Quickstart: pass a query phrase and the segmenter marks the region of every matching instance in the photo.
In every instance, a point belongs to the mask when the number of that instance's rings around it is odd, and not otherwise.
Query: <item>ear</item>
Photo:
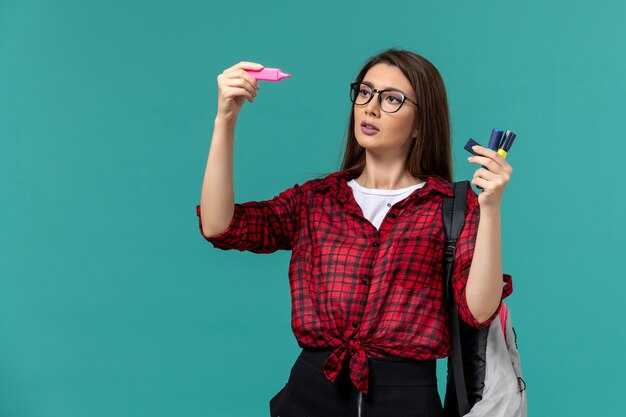
[[[418,130],[417,121],[414,121],[414,126],[413,124],[414,130],[412,132],[411,137],[414,139],[416,139],[418,134],[419,128]]]

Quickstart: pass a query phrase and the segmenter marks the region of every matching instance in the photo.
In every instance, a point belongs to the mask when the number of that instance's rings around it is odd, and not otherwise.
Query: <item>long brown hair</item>
[[[451,149],[451,139],[449,113],[446,90],[441,75],[432,63],[425,58],[410,51],[390,48],[370,58],[360,71],[355,82],[361,82],[369,69],[379,63],[385,63],[398,67],[407,78],[412,86],[418,105],[416,111],[417,138],[412,141],[405,165],[406,170],[414,177],[418,177],[429,175],[439,175],[452,183],[453,179]],[[354,106],[352,106],[350,114],[346,145],[341,170],[349,170],[356,176],[360,175],[365,166],[365,149],[358,144],[354,132]]]

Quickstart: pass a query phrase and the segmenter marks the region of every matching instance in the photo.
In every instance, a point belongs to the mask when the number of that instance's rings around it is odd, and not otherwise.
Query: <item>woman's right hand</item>
[[[217,117],[226,121],[234,122],[246,99],[252,103],[257,94],[256,92],[260,87],[258,81],[245,70],[259,70],[265,67],[260,64],[243,61],[225,70],[217,76],[218,86],[218,104]]]

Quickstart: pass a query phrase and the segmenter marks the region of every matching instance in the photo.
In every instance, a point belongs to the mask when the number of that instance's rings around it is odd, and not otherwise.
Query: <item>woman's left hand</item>
[[[475,145],[472,149],[478,154],[483,156],[472,156],[468,158],[469,162],[487,167],[489,169],[480,168],[475,171],[471,184],[482,187],[483,191],[478,196],[479,205],[482,207],[499,207],[500,202],[503,191],[509,180],[512,173],[512,166],[506,162],[505,158],[496,152],[490,149]]]

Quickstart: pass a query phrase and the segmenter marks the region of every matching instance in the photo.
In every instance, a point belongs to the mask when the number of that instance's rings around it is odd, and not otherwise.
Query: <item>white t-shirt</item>
[[[391,206],[407,197],[415,190],[424,186],[425,182],[420,183],[409,187],[394,190],[365,188],[352,179],[347,183],[353,190],[353,194],[355,199],[361,208],[364,216],[378,229]]]

